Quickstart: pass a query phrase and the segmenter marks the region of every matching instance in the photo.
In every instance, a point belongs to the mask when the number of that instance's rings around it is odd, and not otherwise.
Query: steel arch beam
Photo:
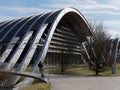
[[[20,40],[21,40],[19,44],[23,42],[23,38],[27,35],[28,31],[33,31],[33,35],[30,36],[33,38],[31,44],[30,42],[29,48],[25,53],[24,59],[23,57],[21,61],[21,62],[17,70],[22,71],[24,71],[30,62],[32,58],[35,53],[36,48],[37,50],[38,44],[43,35],[44,37],[45,34],[44,41],[42,44],[40,53],[39,53],[33,66],[31,71],[29,72],[34,73],[36,70],[37,66],[40,60],[41,61],[43,62],[45,58],[49,48],[50,44],[51,41],[57,27],[58,26],[59,26],[61,20],[65,19],[69,19],[68,21],[71,26],[72,24],[72,27],[77,34],[81,40],[80,44],[81,43],[87,41],[87,37],[94,37],[94,35],[90,28],[88,23],[84,16],[77,10],[74,8],[64,8],[66,9],[62,9],[51,12],[44,14],[43,14],[37,19],[33,22],[32,22],[31,26],[28,27],[24,35],[22,36],[20,36]],[[19,34],[23,27],[27,27],[26,24],[30,22],[31,19],[37,16],[38,15],[30,17],[25,17],[19,20],[15,25],[11,26],[8,31],[7,30],[5,35],[3,35],[3,36],[1,40],[0,40],[1,42],[5,40],[3,39],[7,37],[6,36],[10,34],[9,32],[11,32],[14,27],[15,27],[23,21],[26,20],[21,26],[22,27],[17,28],[16,33],[12,36],[15,37]],[[37,23],[39,26],[40,27],[34,30],[31,30],[32,26],[39,20],[41,20],[41,22]],[[27,77],[21,85],[22,85],[26,83],[32,83],[34,79],[28,78]],[[14,52],[14,55],[18,55],[18,53],[19,46],[18,44],[16,51]],[[2,33],[3,29],[10,25],[11,24],[10,22],[7,26],[2,29],[1,33]],[[23,64],[26,63],[26,66],[23,70]],[[10,57],[9,62],[14,62]],[[15,59],[15,64],[16,64],[20,55],[19,56],[16,61]],[[10,39],[9,43],[10,43],[12,39]],[[47,33],[45,32],[47,29]],[[17,51],[17,54],[15,54],[16,53]],[[11,56],[13,56],[12,54]],[[16,19],[15,20],[16,22]],[[41,34],[38,34],[39,33]],[[83,39],[85,40],[82,40]],[[32,50],[33,49],[35,50]],[[22,51],[21,52],[22,54]]]

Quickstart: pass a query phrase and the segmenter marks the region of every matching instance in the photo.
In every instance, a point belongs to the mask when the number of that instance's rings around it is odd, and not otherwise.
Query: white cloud
[[[119,28],[120,26],[120,20],[105,20],[104,23],[109,27],[115,28]],[[120,31],[120,30],[119,29],[119,31]]]
[[[8,16],[0,16],[0,21],[10,20],[13,19],[12,17]]]
[[[95,0],[83,0],[89,3],[96,4],[97,4],[97,1]]]
[[[76,0],[78,1],[75,0],[75,3],[68,1],[61,2],[59,3],[60,2],[49,4],[48,5],[48,6],[56,9],[57,8],[73,7],[74,7],[80,10],[81,11],[82,9],[82,11],[87,13],[88,14],[102,14],[113,15],[117,16],[115,15],[120,15],[120,9],[119,5],[113,5],[109,3],[104,4],[106,3],[102,4],[101,4],[97,2],[94,0]],[[67,3],[68,2],[70,3]]]
[[[110,34],[111,34],[113,38],[118,37],[120,37],[120,29],[119,31],[120,27],[119,29],[120,24],[120,20],[105,20],[104,23],[108,28],[108,32],[110,32]]]
[[[120,5],[120,0],[109,0],[109,4],[114,5]]]
[[[19,7],[5,6],[0,6],[1,10],[5,12],[6,11],[16,12],[23,13],[28,13],[31,12],[29,13],[34,12],[44,12],[50,10],[48,9],[43,9],[32,7]]]
[[[101,14],[105,15],[105,14],[109,15],[113,15],[116,16],[120,15],[120,12],[113,11],[109,10],[87,10],[89,11],[85,10],[82,10],[83,13],[88,14]]]
[[[57,2],[60,3],[58,2],[65,3],[78,3],[78,0],[56,0],[56,2]]]
[[[0,16],[0,21],[9,20],[15,18],[19,18],[25,16],[29,16],[31,14],[36,14],[40,13],[40,14],[44,12],[51,11],[48,9],[43,9],[32,7],[20,7],[6,6],[0,6],[0,10],[1,8],[0,12],[2,12]],[[7,13],[5,15],[2,13]],[[8,14],[8,15],[7,16],[7,14]]]
[[[50,3],[50,7],[59,8],[67,7],[71,7],[72,6],[80,9],[89,10],[98,10],[102,9],[102,10],[106,9],[115,10],[120,10],[120,8],[117,6],[108,5],[104,4],[83,4],[79,2],[77,3],[69,3],[63,4],[65,3],[60,3],[56,4],[58,3],[54,4],[55,3],[51,4]]]
[[[80,10],[82,10],[88,14],[105,14],[116,15],[120,15],[120,9],[119,5],[111,5],[110,3],[106,4],[100,4],[95,0],[66,0],[68,1],[64,0],[58,0],[56,1],[55,1],[51,4],[47,3],[49,4],[45,4],[45,7],[50,7],[56,9],[68,7],[74,7]],[[36,12],[34,13],[43,12],[50,11],[50,9],[46,8],[48,9],[44,9],[44,7],[40,8],[36,7],[38,8],[34,7],[24,7],[26,6],[22,7],[6,6],[0,6],[1,10],[0,11],[4,11],[5,12],[9,11],[11,12],[26,13],[32,13]],[[119,0],[115,0],[117,4],[118,1]]]
[[[118,20],[107,20],[104,22],[110,25],[115,25],[116,27],[116,25],[120,26],[120,21]]]
[[[118,31],[114,30],[110,30],[108,31],[112,36],[112,38],[118,38],[119,37],[120,39],[120,33],[119,35],[120,31],[116,30]]]
[[[94,0],[57,0],[53,2],[58,2],[56,3],[59,4],[61,3],[62,4],[73,4],[71,3],[76,4],[74,3],[83,4],[96,4],[98,3]],[[53,4],[54,4],[55,3],[53,3]]]

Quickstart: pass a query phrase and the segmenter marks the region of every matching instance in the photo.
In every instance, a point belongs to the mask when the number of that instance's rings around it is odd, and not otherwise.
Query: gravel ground
[[[52,90],[120,90],[120,77],[81,77],[77,76],[61,75],[51,75],[50,77],[50,81],[52,85]]]

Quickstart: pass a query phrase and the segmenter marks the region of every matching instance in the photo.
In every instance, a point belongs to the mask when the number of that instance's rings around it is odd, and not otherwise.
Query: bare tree
[[[89,55],[91,56],[91,62],[90,64],[92,65],[90,65],[93,71],[94,70],[96,73],[96,75],[100,74],[98,73],[105,70],[109,67],[109,56],[108,52],[109,52],[107,49],[108,44],[111,38],[111,35],[107,32],[107,28],[102,22],[92,21],[94,22],[90,22],[90,26],[93,31],[95,35],[95,39],[94,42],[92,42],[90,43],[93,49],[92,53],[94,50],[94,56],[93,54]],[[91,53],[91,49],[87,49],[90,50],[87,52]],[[91,48],[90,46],[89,48]]]

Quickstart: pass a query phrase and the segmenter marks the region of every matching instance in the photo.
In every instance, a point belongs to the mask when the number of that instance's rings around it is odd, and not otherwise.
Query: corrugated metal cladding
[[[67,9],[63,9],[46,13],[42,13],[42,14],[25,17],[18,19],[11,20],[5,21],[0,23],[0,42],[1,58],[4,54],[4,60],[1,60],[1,62],[7,61],[11,61],[10,59],[14,56],[17,50],[21,49],[21,47],[20,46],[24,45],[23,49],[20,54],[21,54],[18,59],[20,62],[24,58],[20,58],[20,56],[25,57],[28,52],[34,52],[30,55],[31,57],[31,59],[33,55],[35,58],[35,52],[39,52],[39,53],[41,52],[41,48],[44,47],[46,41],[50,43],[50,47],[48,43],[48,45],[49,49],[45,51],[52,53],[59,53],[64,51],[64,53],[68,53],[71,52],[74,54],[80,54],[80,52],[81,42],[82,42],[86,41],[86,37],[88,36],[92,36],[93,35],[89,28],[88,24],[84,17],[83,17],[81,13],[80,13],[76,10],[72,8],[65,8]],[[34,45],[36,45],[35,48],[39,48],[40,49],[35,49],[32,51],[31,51]],[[55,30],[51,30],[53,26]],[[55,32],[50,35],[50,32]],[[56,23],[56,19],[58,20]],[[39,38],[36,38],[38,37],[39,35]],[[26,43],[22,43],[24,42],[26,42]],[[46,38],[49,37],[51,38]],[[24,39],[27,38],[26,40]]]
[[[23,71],[28,67],[31,62],[33,64],[31,72],[35,71],[39,61],[45,61],[46,64],[58,64],[56,60],[60,61],[59,60],[62,53],[65,58],[72,57],[70,61],[72,63],[81,63],[80,59],[81,57],[82,43],[83,42],[87,41],[87,37],[92,37],[93,35],[86,20],[82,14],[77,10],[73,8],[64,8],[66,9],[62,9],[45,13],[40,14],[21,18],[20,19],[16,19],[5,21],[0,23],[0,58],[1,56],[0,62],[3,63],[8,63],[10,64],[3,68],[9,69],[13,69],[17,65],[16,70]],[[76,60],[75,62],[73,61]]]

